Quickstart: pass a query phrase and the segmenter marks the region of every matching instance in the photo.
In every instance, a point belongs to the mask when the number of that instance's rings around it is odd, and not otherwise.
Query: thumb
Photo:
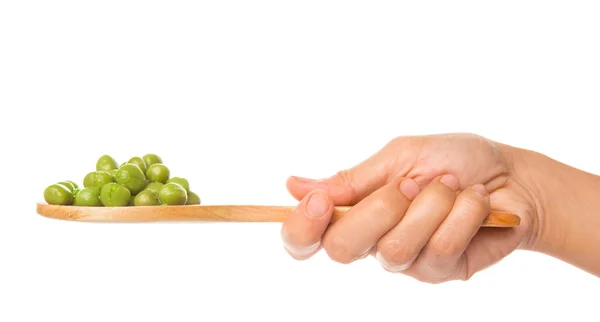
[[[328,178],[319,180],[295,176],[291,176],[286,183],[287,188],[291,195],[297,200],[301,200],[310,192],[317,189],[325,191],[330,197],[335,205],[344,206],[351,206],[386,184],[397,159],[395,157],[394,153],[388,153],[387,146],[352,168],[339,171],[334,175]]]

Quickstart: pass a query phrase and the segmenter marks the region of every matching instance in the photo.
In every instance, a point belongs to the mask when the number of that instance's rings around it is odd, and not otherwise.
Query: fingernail
[[[448,174],[441,176],[440,182],[447,186],[454,191],[458,190],[459,186],[459,183],[457,178],[452,175]]]
[[[412,263],[407,263],[402,265],[398,265],[392,266],[379,252],[377,252],[375,258],[376,256],[376,260],[380,263],[380,265],[386,269],[391,272],[399,272],[403,271],[407,269],[411,266]]]
[[[315,193],[310,196],[306,206],[307,214],[313,218],[317,218],[323,216],[327,211],[329,207],[328,200],[320,193]]]
[[[483,197],[487,196],[488,193],[484,185],[480,184],[479,184],[472,186],[472,190],[473,190]]]
[[[399,187],[401,191],[409,200],[413,200],[418,194],[420,192],[420,188],[416,182],[410,179],[406,179],[401,181]]]

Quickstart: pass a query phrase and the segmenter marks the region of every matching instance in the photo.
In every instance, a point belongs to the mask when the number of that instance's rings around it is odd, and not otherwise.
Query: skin
[[[398,137],[361,163],[323,180],[290,177],[287,182],[288,191],[300,202],[283,223],[281,235],[285,250],[296,260],[307,260],[322,248],[333,261],[348,264],[373,255],[385,270],[410,276],[420,281],[434,284],[455,280],[468,280],[475,274],[497,263],[517,249],[539,252],[562,260],[600,278],[600,214],[595,210],[600,208],[600,200],[593,191],[600,192],[600,177],[574,168],[532,151],[506,145],[472,134],[441,134],[422,136]],[[515,228],[481,228],[480,224],[490,212],[509,212],[521,216],[521,225]],[[330,225],[333,206],[354,206],[345,216]]]
[[[132,157],[127,163],[133,164],[137,165],[144,174],[145,174],[147,170],[147,166],[145,162],[142,158],[138,157]]]
[[[166,183],[175,183],[180,185],[181,186],[188,192],[190,191],[190,187],[189,182],[187,179],[180,177],[174,177],[167,180]]]
[[[57,183],[66,187],[72,192],[76,189],[75,185],[73,185],[73,183],[69,181],[65,181]]]
[[[149,190],[154,191],[157,195],[164,184],[160,182],[151,182],[146,186],[145,190]]]

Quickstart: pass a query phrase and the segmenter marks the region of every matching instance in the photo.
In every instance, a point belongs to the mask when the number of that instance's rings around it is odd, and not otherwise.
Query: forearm
[[[515,169],[531,190],[532,195],[536,198],[537,210],[537,223],[533,226],[531,250],[546,254],[562,260],[600,277],[600,176],[582,171],[559,162],[541,154],[530,151],[520,150],[522,154],[522,163]]]

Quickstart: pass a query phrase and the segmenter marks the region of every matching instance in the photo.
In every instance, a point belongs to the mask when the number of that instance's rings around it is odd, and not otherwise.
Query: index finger
[[[398,148],[403,147],[394,140],[389,143],[372,155],[356,165],[348,169],[341,170],[329,178],[318,180],[293,176],[289,178],[286,183],[288,190],[293,197],[299,200],[305,197],[307,193],[316,189],[320,189],[326,191],[336,205],[343,206],[353,206],[370,194],[387,184],[393,178],[392,174],[403,176],[405,171],[406,165],[414,153],[414,149],[410,146],[406,144],[406,149],[402,149],[402,156],[398,155]]]
[[[321,238],[329,224],[334,210],[333,202],[326,192],[319,190],[314,190],[304,197],[296,208],[291,211],[284,221],[281,231],[281,237],[285,248],[292,257],[299,260],[303,260],[308,258],[315,254],[321,247]]]

